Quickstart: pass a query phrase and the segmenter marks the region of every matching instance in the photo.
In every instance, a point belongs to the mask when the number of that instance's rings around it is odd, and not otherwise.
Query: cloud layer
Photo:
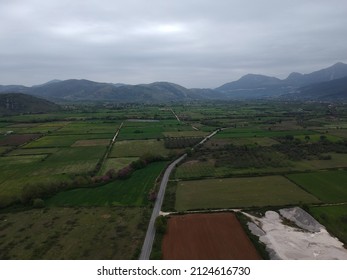
[[[45,82],[52,79],[84,78],[97,81],[120,82],[133,84],[157,81],[168,81],[178,83],[188,87],[215,87],[238,78],[250,72],[271,75],[284,78],[292,71],[307,73],[328,66],[338,61],[347,62],[347,2],[343,0],[281,0],[218,0],[214,1],[206,0],[54,0],[47,1],[37,0],[2,0],[0,6],[0,84],[25,84],[30,85]]]

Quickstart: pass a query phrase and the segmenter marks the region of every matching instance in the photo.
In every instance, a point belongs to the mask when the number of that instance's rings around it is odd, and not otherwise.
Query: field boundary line
[[[105,155],[103,157],[99,167],[97,171],[96,169],[96,174],[97,174],[101,171],[103,166],[111,151],[117,138],[124,123],[125,122],[122,122],[116,131],[115,134],[110,142],[109,146],[107,148]]]

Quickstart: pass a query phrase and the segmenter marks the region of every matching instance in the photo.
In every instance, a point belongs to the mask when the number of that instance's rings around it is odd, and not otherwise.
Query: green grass
[[[295,162],[295,166],[300,170],[310,170],[325,169],[338,168],[347,167],[347,154],[331,153],[326,154],[331,156],[331,160],[320,160],[316,159],[312,160],[304,160],[297,162]]]
[[[177,135],[178,132],[187,133],[193,130],[191,126],[179,123],[176,121],[169,120],[171,121],[165,121],[145,122],[128,121],[124,122],[123,126],[118,137],[118,140],[141,140],[163,138],[167,134],[171,133]]]
[[[209,134],[208,132],[192,130],[190,131],[180,131],[164,132],[163,134],[167,137],[198,137],[205,136]]]
[[[106,147],[100,146],[96,146],[94,147],[85,147],[63,148],[59,149],[59,151],[51,155],[43,162],[39,165],[37,170],[32,174],[36,175],[51,174],[72,173],[74,174],[81,173],[86,173],[92,171],[103,156],[106,151]]]
[[[68,180],[71,174],[84,174],[88,172],[93,171],[99,160],[105,154],[106,147],[80,147],[76,148],[67,148],[55,149],[53,153],[52,149],[22,149],[18,151],[30,152],[26,155],[0,157],[0,200],[5,201],[0,203],[3,205],[15,200],[20,197],[24,186],[28,184],[34,184],[39,183],[44,184],[57,183]],[[52,154],[40,154],[40,150],[44,152],[52,152]],[[30,153],[35,152],[35,154]]]
[[[175,178],[180,179],[196,178],[205,177],[210,177],[215,176],[214,160],[204,161],[196,161],[192,160],[194,161],[188,161],[182,164],[177,168],[176,169],[175,174]]]
[[[9,156],[26,155],[37,155],[48,154],[52,154],[57,152],[60,150],[57,148],[36,148],[38,149],[32,148],[34,149],[17,149],[13,151],[8,154]]]
[[[104,163],[101,169],[100,174],[101,175],[105,174],[108,170],[113,169],[114,169],[117,171],[127,166],[134,161],[138,160],[138,157],[127,157],[125,158],[108,158]]]
[[[147,196],[150,189],[153,188],[155,181],[166,165],[166,162],[156,162],[143,169],[135,171],[129,179],[123,180],[117,180],[100,187],[94,188],[83,188],[62,192],[47,200],[47,204],[50,206],[143,206],[148,204]]]
[[[189,181],[182,181],[178,182],[176,197],[176,209],[180,211],[192,209],[227,208],[241,207],[289,205],[303,203],[317,203],[319,200],[307,193],[285,178],[281,176],[266,176],[262,177],[239,178],[217,179],[212,179]]]
[[[54,133],[57,134],[108,134],[114,134],[119,127],[121,122],[114,122],[106,123],[98,121],[94,121],[96,122],[72,122],[66,125],[61,129]]]
[[[221,138],[219,139],[228,138],[244,138],[261,137],[259,138],[266,137],[282,137],[288,135],[304,135],[302,134],[308,135],[315,134],[315,131],[297,130],[278,131],[266,130],[262,130],[256,127],[254,128],[236,128],[228,129],[224,130],[216,135],[216,138]]]
[[[345,244],[347,244],[347,205],[338,205],[336,206],[314,207],[310,207],[309,211],[317,220],[327,228],[327,230],[337,237]]]
[[[75,135],[53,136],[47,136],[43,137],[24,146],[24,148],[36,148],[65,147],[69,147],[79,140],[103,139],[110,139],[114,136],[111,134],[86,134],[84,135]]]
[[[60,260],[67,259],[71,260],[90,259],[96,260],[101,259],[109,260],[116,259],[122,260],[131,259],[136,259],[138,253],[142,245],[150,214],[148,210],[143,208],[95,207],[91,208],[63,208],[37,209],[26,211],[0,214],[0,224],[1,228],[0,243],[0,259],[19,260],[25,260],[38,259],[43,260],[56,259]]]
[[[0,147],[0,154],[8,150],[10,148],[8,147]]]
[[[127,141],[116,141],[109,156],[110,157],[141,157],[142,155],[150,153],[149,154],[167,156],[170,151],[164,147],[164,141],[162,140],[159,141],[155,140],[129,140]]]
[[[24,133],[51,133],[59,129],[60,129],[68,124],[68,122],[52,122],[48,123],[21,123],[13,125],[8,127],[8,130],[13,130],[14,132],[23,134]]]
[[[146,126],[132,127],[134,126],[128,127],[123,127],[120,132],[118,138],[118,140],[133,140],[150,139],[163,138],[163,134],[162,133],[163,130],[161,126],[153,126],[153,124],[150,126]]]
[[[296,183],[311,193],[324,202],[329,203],[347,202],[347,171],[342,171],[336,170],[334,171],[327,171],[306,173],[294,174],[287,175],[288,178]]]

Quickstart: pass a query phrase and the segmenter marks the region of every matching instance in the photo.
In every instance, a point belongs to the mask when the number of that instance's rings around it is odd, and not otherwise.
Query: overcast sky
[[[264,74],[285,79],[293,71],[307,73],[329,66],[339,61],[347,63],[347,0],[341,0],[123,0],[0,0],[0,84],[19,84],[30,85],[43,83],[53,79],[87,79],[103,82],[138,84],[159,81],[167,81],[177,83],[187,87],[216,87],[239,78],[248,73]]]

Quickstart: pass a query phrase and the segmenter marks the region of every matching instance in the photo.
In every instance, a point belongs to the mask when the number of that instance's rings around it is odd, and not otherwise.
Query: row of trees
[[[74,188],[85,187],[96,187],[112,181],[118,179],[126,179],[130,177],[134,171],[145,167],[152,162],[164,160],[163,156],[152,155],[148,154],[133,162],[127,166],[117,171],[113,169],[108,170],[105,175],[101,176],[77,175],[71,178],[64,181],[42,182],[33,183],[25,185],[23,188],[22,194],[20,198],[20,202],[24,204],[40,204],[37,199],[39,199],[51,196],[58,192]],[[154,193],[150,196],[153,198]]]
[[[164,141],[165,148],[170,149],[178,149],[183,148],[192,147],[200,142],[203,138],[201,137],[166,137],[165,136]]]

